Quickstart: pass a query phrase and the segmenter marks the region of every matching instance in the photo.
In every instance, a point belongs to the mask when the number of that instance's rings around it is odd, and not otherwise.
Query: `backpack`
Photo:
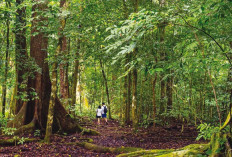
[[[107,112],[107,109],[105,105],[104,107],[104,114],[108,113]]]

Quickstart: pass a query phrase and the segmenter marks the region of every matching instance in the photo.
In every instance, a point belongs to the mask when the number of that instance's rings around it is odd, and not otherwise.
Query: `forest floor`
[[[124,127],[119,125],[118,121],[109,121],[108,125],[104,125],[103,120],[101,125],[97,125],[96,121],[92,122],[85,127],[95,129],[102,134],[98,136],[93,136],[77,134],[73,134],[64,136],[57,135],[53,135],[52,139],[52,143],[48,145],[43,143],[37,142],[26,143],[22,145],[12,146],[4,146],[0,148],[0,157],[17,156],[67,156],[81,157],[79,156],[88,157],[97,156],[101,157],[110,156],[115,156],[118,154],[106,153],[100,153],[91,151],[76,145],[68,145],[65,143],[76,142],[81,142],[80,138],[93,138],[93,143],[100,146],[113,147],[138,147],[146,149],[165,149],[172,148],[174,149],[183,147],[190,144],[197,143],[205,143],[205,141],[196,141],[197,133],[196,129],[193,127],[186,127],[181,134],[181,127],[179,126],[165,127],[167,128],[160,127],[156,127],[156,129],[148,128],[142,128],[135,132],[132,128],[128,126]],[[0,135],[0,139],[7,138]]]

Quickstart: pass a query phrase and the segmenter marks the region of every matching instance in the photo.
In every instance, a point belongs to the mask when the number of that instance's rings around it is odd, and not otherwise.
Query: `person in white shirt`
[[[100,105],[99,105],[97,110],[96,111],[96,117],[98,120],[98,125],[100,125],[100,119],[102,115],[102,109]]]
[[[104,102],[102,104],[102,109],[101,107],[102,111],[102,118],[104,118],[106,123],[107,124],[108,124],[107,119],[107,108]]]

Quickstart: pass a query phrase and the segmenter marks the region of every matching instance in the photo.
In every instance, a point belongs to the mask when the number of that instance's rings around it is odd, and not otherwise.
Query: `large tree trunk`
[[[54,56],[55,56],[54,59],[52,66],[52,83],[51,96],[49,104],[48,117],[46,129],[45,140],[45,142],[50,143],[50,137],[52,134],[52,130],[54,115],[54,110],[55,102],[57,95],[57,74],[58,62],[57,58],[60,53],[61,55],[63,51],[66,50],[66,39],[63,33],[65,26],[65,20],[63,17],[60,21],[60,29],[58,35],[60,36],[59,39],[58,46]],[[64,10],[65,10],[67,6],[66,1],[67,0],[61,0],[60,3],[60,8]],[[65,93],[66,95],[65,91],[63,94]]]
[[[44,130],[46,127],[49,103],[51,92],[51,84],[49,76],[49,70],[47,61],[45,60],[47,57],[47,47],[48,41],[45,34],[43,32],[45,31],[36,28],[48,20],[38,13],[43,12],[46,8],[47,4],[43,1],[35,1],[40,3],[38,3],[33,6],[33,12],[34,12],[32,16],[34,20],[32,22],[30,53],[31,58],[34,60],[37,69],[31,69],[34,75],[29,77],[28,84],[28,92],[29,96],[28,97],[29,101],[24,103],[18,114],[16,115],[15,119],[9,122],[7,126],[19,128],[15,133],[32,133],[36,129],[40,129]],[[53,131],[63,131],[67,133],[71,132],[80,131],[81,127],[69,116],[64,108],[60,102],[57,98],[55,98]],[[47,27],[44,24],[43,27]]]
[[[17,99],[15,108],[14,113],[17,114],[21,108],[23,104],[23,101],[21,97],[27,92],[26,86],[28,78],[25,76],[28,70],[25,70],[29,67],[25,67],[25,63],[27,62],[28,54],[27,56],[26,43],[26,35],[25,37],[26,31],[26,8],[24,7],[17,7],[20,6],[23,2],[23,0],[16,0],[16,2],[17,10],[15,28],[16,26],[15,33],[15,45],[16,71],[16,96],[18,96],[18,99]]]

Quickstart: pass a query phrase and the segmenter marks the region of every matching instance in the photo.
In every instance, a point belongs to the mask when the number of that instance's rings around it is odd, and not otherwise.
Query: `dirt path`
[[[110,121],[108,125],[97,125],[96,120],[91,125],[86,127],[98,130],[102,134],[99,136],[82,136],[79,134],[75,134],[64,136],[54,135],[52,139],[52,144],[50,145],[35,142],[17,146],[6,146],[0,148],[0,156],[13,156],[17,155],[22,156],[66,156],[81,157],[79,156],[88,157],[99,156],[103,157],[108,156],[116,156],[116,154],[105,153],[101,153],[93,152],[75,145],[66,145],[65,143],[73,142],[77,142],[80,138],[84,138],[88,137],[93,139],[93,143],[98,145],[110,147],[119,147],[123,146],[128,147],[140,147],[146,149],[153,149],[174,148],[178,148],[194,143],[201,143],[195,141],[197,134],[196,130],[193,128],[186,128],[183,133],[180,132],[180,128],[176,127],[166,129],[159,127],[155,130],[149,129],[141,129],[136,132],[129,126],[125,127],[120,126],[117,121]]]

